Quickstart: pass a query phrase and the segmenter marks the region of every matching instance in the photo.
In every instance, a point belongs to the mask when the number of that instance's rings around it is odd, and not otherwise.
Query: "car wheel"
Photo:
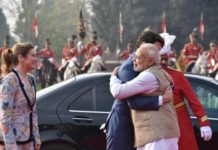
[[[55,142],[51,142],[42,144],[42,145],[40,149],[41,150],[78,150],[76,147],[71,144],[63,142],[59,142],[53,141]]]

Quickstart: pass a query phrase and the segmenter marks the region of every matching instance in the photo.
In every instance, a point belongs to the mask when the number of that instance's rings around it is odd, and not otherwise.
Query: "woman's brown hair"
[[[13,46],[11,50],[10,48],[4,50],[2,53],[2,63],[1,68],[2,74],[1,76],[3,77],[9,73],[10,72],[11,72],[13,67],[18,65],[18,56],[20,55],[24,57],[26,57],[26,56],[30,51],[33,47],[33,45],[31,43],[27,42],[23,43],[18,43]]]

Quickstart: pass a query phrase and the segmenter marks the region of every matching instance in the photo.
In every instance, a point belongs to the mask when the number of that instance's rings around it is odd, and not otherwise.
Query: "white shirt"
[[[144,94],[148,94],[154,92],[159,86],[159,82],[155,76],[153,74],[149,72],[143,71],[135,78],[134,79],[123,84],[122,85],[122,81],[117,78],[117,76],[113,75],[111,76],[110,81],[110,90],[113,96],[117,99],[124,99],[126,98],[134,95],[143,93]],[[178,150],[178,138],[163,138],[159,140],[151,142],[142,146],[137,148],[137,150],[153,150],[157,149],[170,150]],[[160,97],[159,99],[159,106],[160,104]]]
[[[134,95],[141,94],[148,94],[153,92],[159,87],[159,83],[156,77],[151,73],[146,71],[142,71],[139,75],[132,80],[122,84],[122,81],[117,78],[117,76],[113,75],[111,76],[110,81],[110,90],[113,96],[117,99],[121,100],[129,97]]]

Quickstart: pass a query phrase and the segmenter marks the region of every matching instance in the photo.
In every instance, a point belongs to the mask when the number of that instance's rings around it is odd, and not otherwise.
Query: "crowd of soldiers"
[[[172,48],[173,49],[171,53],[168,54],[169,59],[170,57],[169,63],[171,67],[180,71],[185,72],[192,72],[190,68],[193,67],[194,63],[201,57],[198,57],[204,55],[207,60],[206,64],[204,64],[206,68],[207,73],[202,75],[207,75],[213,77],[214,77],[218,70],[218,44],[216,40],[214,40],[210,41],[209,45],[209,49],[207,50],[204,49],[201,44],[197,42],[197,40],[198,36],[194,33],[191,33],[189,36],[189,42],[185,44],[178,57],[176,51]],[[126,60],[133,51],[134,49],[134,45],[130,41],[127,45],[127,49],[118,55],[119,59],[124,60]],[[203,73],[199,73],[197,74],[201,74]]]
[[[82,47],[79,51],[77,45],[75,45],[74,41],[76,37],[74,35],[71,37],[67,39],[67,43],[64,47],[62,51],[61,60],[61,65],[58,67],[61,69],[65,67],[73,57],[77,58],[78,60],[79,56],[83,56],[84,62],[82,66],[80,67],[85,70],[89,64],[90,64],[93,57],[97,55],[102,56],[102,49],[101,45],[97,43],[97,33],[95,32],[94,31],[90,39],[90,42],[89,42]],[[37,53],[38,56],[42,58],[53,58],[55,57],[55,53],[54,52],[50,47],[51,43],[49,39],[46,39],[45,42],[45,48],[41,50]]]
[[[189,66],[193,61],[195,62],[200,57],[198,56],[205,55],[207,58],[207,65],[206,63],[207,68],[207,72],[208,74],[212,74],[213,72],[217,72],[218,64],[218,45],[216,41],[214,40],[212,40],[209,44],[209,50],[204,50],[201,44],[198,43],[196,35],[192,33],[192,34],[189,35],[190,42],[184,45],[184,47],[178,59],[181,59],[185,61],[181,62],[183,61],[178,61],[177,65],[177,69],[182,70],[180,71],[186,72]]]
[[[53,50],[51,45],[52,43],[50,39],[46,38],[44,42],[44,46],[41,50],[37,50],[36,54],[38,58],[37,65],[37,71],[36,69],[37,78],[40,82],[43,72],[43,67],[45,66],[44,61],[45,60],[49,60],[45,62],[47,62],[51,63],[55,68],[58,73],[56,73],[60,76],[60,80],[64,80],[64,72],[66,68],[72,59],[74,60],[76,59],[78,63],[74,62],[79,69],[83,71],[80,72],[88,72],[88,70],[91,65],[92,61],[95,56],[102,57],[102,49],[101,45],[97,42],[97,32],[94,31],[91,35],[90,37],[90,41],[87,43],[79,47],[75,44],[75,41],[76,35],[72,35],[74,36],[68,38],[66,44],[63,48],[61,56],[61,63],[58,62],[55,57],[56,57],[55,51]],[[0,49],[0,55],[5,49],[9,48],[9,41],[5,40],[4,42],[3,40],[3,45]],[[54,81],[54,82],[48,84],[50,85],[58,81]],[[66,79],[69,78],[68,76]],[[103,64],[102,62],[101,65]]]
[[[79,60],[77,64],[76,64],[79,69],[86,73],[89,68],[93,58],[96,56],[102,57],[103,54],[109,55],[111,53],[109,48],[103,52],[102,47],[97,41],[97,32],[94,31],[90,37],[90,41],[87,43],[79,47],[79,46],[75,44],[76,35],[71,36],[73,37],[68,38],[66,44],[63,48],[61,58],[61,63],[55,62],[55,53],[51,47],[51,42],[49,38],[46,39],[44,45],[45,47],[37,52],[37,56],[42,59],[46,58],[51,60],[51,62],[55,64],[57,70],[64,72],[64,71],[72,58]],[[215,77],[214,73],[217,73],[218,67],[218,45],[216,41],[212,40],[209,44],[209,50],[204,50],[202,46],[197,42],[197,38],[196,34],[192,33],[189,36],[190,42],[185,44],[183,49],[181,51],[179,57],[177,57],[176,50],[172,51],[172,53],[168,54],[170,59],[170,66],[174,68],[183,72],[188,72],[187,68],[194,62],[196,62],[200,55],[205,55],[207,58],[207,74],[204,75]],[[120,51],[116,54],[117,58],[116,60],[126,60],[134,51],[135,45],[133,41],[129,41],[126,50]],[[7,49],[9,44],[7,41],[3,41],[3,46],[0,50],[0,56],[4,49]],[[38,61],[37,68],[39,69],[43,66],[42,61]],[[104,59],[108,59],[105,56]],[[63,80],[63,77],[60,78]]]

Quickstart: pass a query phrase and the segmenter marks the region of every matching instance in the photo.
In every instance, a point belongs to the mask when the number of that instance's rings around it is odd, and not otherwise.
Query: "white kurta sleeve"
[[[110,79],[110,90],[113,96],[117,99],[124,99],[134,95],[142,93],[146,93],[148,94],[155,91],[158,87],[159,85],[158,81],[155,76],[151,73],[149,72],[143,71],[135,78],[134,79],[123,84],[122,85],[122,81],[117,78],[118,77],[112,75]]]

